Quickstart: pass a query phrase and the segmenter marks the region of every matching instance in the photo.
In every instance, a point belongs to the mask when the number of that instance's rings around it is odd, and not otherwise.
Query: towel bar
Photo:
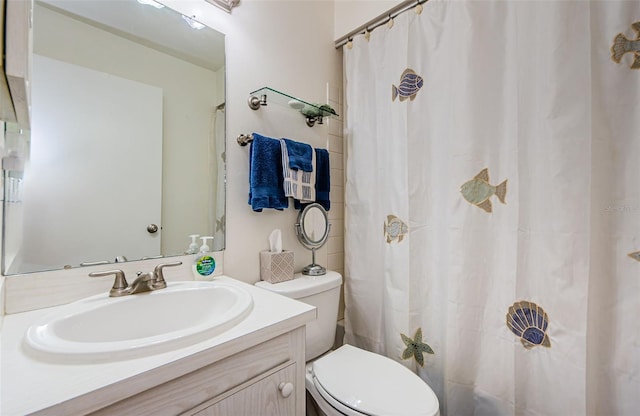
[[[244,135],[246,134],[240,134],[237,138],[237,142],[239,145],[244,147],[245,146],[253,141],[253,137],[252,134]]]

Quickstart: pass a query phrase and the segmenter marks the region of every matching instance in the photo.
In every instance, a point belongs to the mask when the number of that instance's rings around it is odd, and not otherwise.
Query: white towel
[[[281,138],[280,142],[282,151],[282,156],[283,176],[284,180],[283,184],[285,196],[293,198],[305,203],[315,202],[316,198],[315,181],[316,183],[316,158],[315,151],[312,152],[312,172],[307,172],[300,170],[289,168],[289,158],[286,143]]]

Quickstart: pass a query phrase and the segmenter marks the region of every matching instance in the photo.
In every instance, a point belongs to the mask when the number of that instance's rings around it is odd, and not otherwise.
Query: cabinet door
[[[270,375],[263,378],[208,407],[197,412],[196,416],[277,416],[295,416],[295,390],[296,364],[294,363]]]

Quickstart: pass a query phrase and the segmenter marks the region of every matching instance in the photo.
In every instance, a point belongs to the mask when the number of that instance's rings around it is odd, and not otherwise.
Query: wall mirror
[[[224,35],[152,0],[35,0],[33,21],[32,111],[30,131],[22,131],[7,123],[1,143],[4,169],[3,238],[3,274],[15,274],[75,267],[103,262],[126,261],[185,254],[190,242],[189,235],[214,236],[212,251],[224,250],[225,214],[225,74]]]
[[[326,268],[315,263],[315,252],[325,244],[328,237],[331,225],[328,220],[328,215],[326,210],[318,203],[314,203],[307,206],[299,213],[295,227],[298,240],[304,247],[312,251],[312,263],[303,269],[302,274],[316,276],[326,274]]]

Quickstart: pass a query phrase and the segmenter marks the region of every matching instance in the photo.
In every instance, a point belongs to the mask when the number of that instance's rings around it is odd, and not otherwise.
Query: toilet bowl
[[[305,384],[308,392],[314,399],[317,405],[326,415],[371,416],[439,416],[439,403],[437,397],[427,384],[415,374],[400,364],[386,357],[348,345],[343,346],[307,364],[307,368]]]
[[[327,275],[319,276],[296,275],[293,280],[274,284],[263,281],[256,283],[257,286],[312,305],[317,307],[317,319],[306,326],[306,366],[305,383],[308,394],[313,398],[314,406],[320,415],[333,416],[345,415],[352,416],[439,416],[439,403],[436,395],[427,384],[414,373],[399,363],[389,358],[349,345],[344,345],[332,351],[336,326],[341,279],[340,274],[328,270]]]

